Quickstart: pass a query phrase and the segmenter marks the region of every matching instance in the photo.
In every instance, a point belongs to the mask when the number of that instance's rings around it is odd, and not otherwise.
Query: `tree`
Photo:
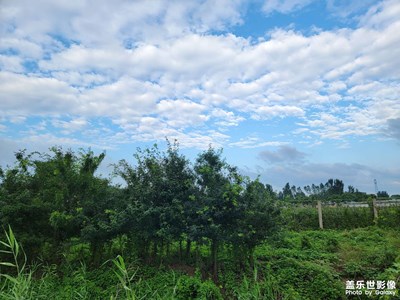
[[[16,161],[14,165],[2,171],[2,178],[0,186],[0,225],[5,228],[10,225],[18,236],[24,246],[26,251],[32,254],[30,259],[40,254],[42,245],[51,240],[52,234],[52,230],[48,223],[48,218],[52,207],[49,203],[45,203],[38,195],[38,188],[33,184],[34,170],[33,157],[37,153],[26,154],[26,150],[15,152]],[[29,226],[27,226],[27,220],[29,220]]]
[[[7,170],[1,185],[3,206],[0,214],[2,223],[11,225],[34,258],[40,252],[42,247],[52,247],[51,252],[55,252],[67,241],[74,237],[78,239],[83,238],[91,243],[93,249],[102,247],[98,246],[106,238],[98,233],[104,232],[100,225],[100,220],[106,220],[105,209],[113,207],[109,202],[108,192],[109,182],[93,175],[104,158],[105,152],[97,156],[90,150],[80,152],[79,156],[70,150],[64,151],[61,147],[52,147],[49,152],[44,154],[36,152],[28,154],[24,150],[16,153],[17,165]],[[27,219],[31,222],[31,226],[26,226]],[[51,257],[55,258],[54,253],[48,253]]]
[[[278,219],[280,214],[280,210],[275,199],[270,193],[268,186],[261,183],[258,178],[253,181],[247,178],[245,181],[245,186],[239,204],[240,212],[238,216],[238,222],[237,227],[232,235],[232,243],[239,246],[240,253],[244,254],[245,257],[240,257],[240,260],[244,258],[252,263],[254,262],[254,251],[256,246],[260,244],[269,236],[275,232],[278,228]]]
[[[228,164],[221,156],[223,150],[216,150],[210,147],[208,150],[203,152],[198,155],[194,168],[197,176],[197,183],[200,191],[199,200],[199,208],[195,222],[196,239],[200,242],[204,239],[210,241],[210,246],[213,275],[215,280],[217,277],[217,272],[218,268],[217,263],[218,252],[220,245],[229,240],[229,236],[233,230],[237,228],[237,218],[239,210],[238,204],[238,200],[242,191],[242,177],[238,174],[236,169]]]
[[[158,239],[158,231],[161,230],[161,215],[164,201],[162,194],[163,183],[162,158],[156,144],[152,148],[148,148],[144,150],[138,149],[134,156],[137,164],[133,167],[124,160],[120,161],[115,171],[119,175],[126,181],[126,187],[124,193],[125,196],[126,208],[122,214],[123,218],[121,221],[122,229],[131,236],[138,248],[138,252],[147,259],[150,252],[150,247],[153,246],[153,253],[157,255]]]
[[[389,198],[389,194],[385,191],[378,191],[377,193],[377,197],[380,198]]]
[[[293,199],[292,188],[290,186],[289,182],[283,187],[282,192],[282,198],[285,200],[289,200]]]
[[[332,180],[334,179],[329,179],[325,185],[325,194],[329,196],[330,195],[339,195],[343,194],[344,186],[343,181],[342,181],[338,179]]]
[[[190,232],[189,216],[192,205],[190,200],[195,192],[194,175],[187,159],[179,153],[179,144],[175,141],[173,145],[167,140],[168,148],[166,152],[159,151],[157,145],[143,150],[139,149],[135,155],[136,164],[133,168],[125,161],[121,161],[115,170],[126,182],[125,196],[127,200],[127,209],[123,212],[125,223],[129,223],[130,232],[135,232],[133,238],[143,256],[147,259],[151,246],[153,251],[152,256],[156,258],[158,251],[162,253],[166,245],[168,251],[170,243],[177,241],[181,244],[183,238],[190,240]]]

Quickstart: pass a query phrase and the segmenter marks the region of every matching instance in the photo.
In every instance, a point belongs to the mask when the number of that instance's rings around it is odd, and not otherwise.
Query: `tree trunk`
[[[101,243],[96,242],[92,242],[90,246],[91,248],[92,258],[92,262],[95,267],[99,266],[100,264],[102,252],[101,245]]]
[[[169,258],[170,256],[170,243],[168,242],[166,246],[166,257]]]
[[[160,266],[161,265],[163,264],[164,250],[164,239],[161,239],[161,243],[159,253]]]
[[[195,253],[195,264],[196,268],[200,268],[200,253],[199,246],[196,242]]]
[[[179,240],[179,260],[181,263],[182,259],[182,251],[183,253],[182,246],[182,240]]]
[[[217,263],[218,249],[218,241],[216,240],[212,240],[211,247],[212,268],[213,276],[213,281],[216,282],[217,282],[218,278],[218,267]]]
[[[191,240],[189,239],[187,239],[186,244],[186,258],[188,259],[190,255],[191,247]]]
[[[156,240],[153,242],[153,253],[152,257],[153,255],[153,260],[156,261],[157,259],[158,248],[158,244]]]
[[[249,261],[250,265],[253,270],[255,269],[255,264],[254,253],[255,249],[254,248],[250,248],[248,249],[249,253]]]

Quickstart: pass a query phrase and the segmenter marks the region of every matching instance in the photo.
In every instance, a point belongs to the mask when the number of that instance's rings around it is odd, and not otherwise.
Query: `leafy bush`
[[[176,290],[176,299],[180,299],[184,300],[191,299],[199,299],[216,300],[223,299],[223,298],[219,289],[211,280],[209,280],[202,282],[200,278],[183,275],[179,279],[177,283]]]
[[[339,255],[342,262],[340,266],[342,276],[349,278],[369,277],[371,278],[375,277],[380,273],[393,264],[398,254],[400,246],[398,233],[395,231],[389,232],[377,227],[370,227],[367,229],[359,229],[343,232],[342,236],[344,238],[339,250]]]
[[[344,294],[344,288],[337,273],[330,267],[328,265],[317,262],[305,261],[301,261],[291,258],[282,258],[273,262],[270,262],[269,266],[277,280],[278,283],[282,290],[292,291],[293,290],[297,291],[302,299],[342,299]]]
[[[309,207],[291,207],[282,209],[281,217],[283,225],[290,230],[315,230],[319,228],[318,217],[318,213],[316,209]]]
[[[400,207],[398,206],[396,207],[385,207],[379,208],[378,216],[378,220],[377,222],[378,226],[385,228],[399,228],[400,226]]]
[[[80,240],[76,238],[72,238],[65,246],[64,256],[67,263],[69,264],[78,265],[82,262],[87,262],[90,257],[91,253],[89,244],[80,242]]]
[[[373,218],[373,214],[370,208],[364,207],[342,207],[323,207],[322,212],[324,229],[351,229],[370,226],[374,224]],[[319,229],[318,213],[316,208],[312,207],[290,207],[283,210],[282,215],[283,225],[290,230],[294,230],[298,231],[303,230],[315,230]],[[394,227],[395,223],[394,218],[390,217],[390,221],[386,220],[384,216],[387,213],[382,212],[382,222]]]
[[[324,207],[322,212],[323,216],[324,228],[335,229],[351,229],[363,227],[367,227],[373,225],[373,214],[370,208],[366,207]]]

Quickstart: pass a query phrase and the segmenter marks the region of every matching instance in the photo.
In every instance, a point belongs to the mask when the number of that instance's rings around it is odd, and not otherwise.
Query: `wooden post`
[[[320,229],[323,229],[323,223],[322,212],[322,208],[321,201],[318,201],[317,204],[318,211],[319,225]]]
[[[376,199],[375,197],[372,201],[373,208],[374,220],[375,222],[378,218],[378,213]]]

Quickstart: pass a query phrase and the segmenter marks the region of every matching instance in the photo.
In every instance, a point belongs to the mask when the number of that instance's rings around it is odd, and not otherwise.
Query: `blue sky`
[[[374,192],[373,180],[377,179],[379,189],[400,194],[400,1],[288,0],[235,0],[161,1],[45,0],[32,3],[26,0],[5,0],[0,3],[0,165],[13,164],[13,152],[22,149],[45,151],[55,145],[76,149],[90,147],[97,152],[107,151],[107,160],[102,172],[107,173],[107,164],[130,158],[137,147],[145,147],[157,142],[163,149],[165,137],[178,140],[183,152],[191,159],[210,145],[223,148],[226,159],[241,169],[243,174],[260,178],[279,191],[287,181],[297,186],[325,182],[330,178],[338,178],[362,191]]]

